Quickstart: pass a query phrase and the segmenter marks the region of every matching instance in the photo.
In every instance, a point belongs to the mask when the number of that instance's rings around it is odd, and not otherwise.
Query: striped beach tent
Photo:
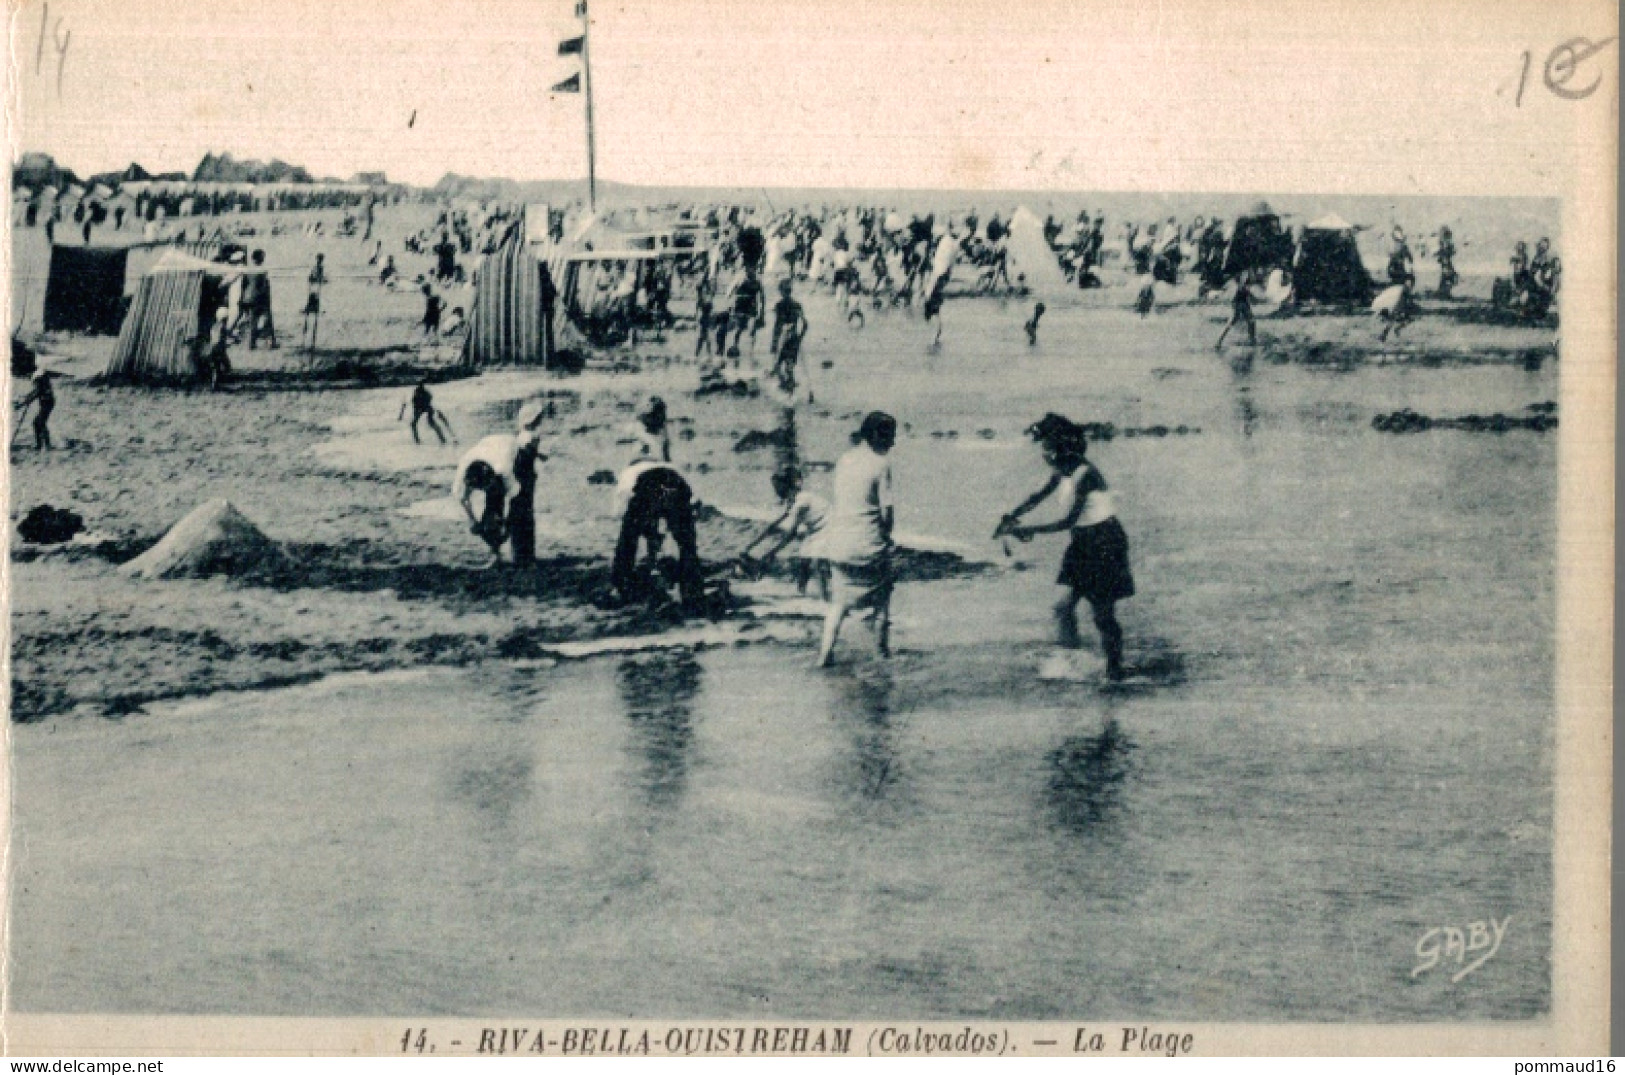
[[[551,289],[552,276],[526,239],[526,229],[522,223],[513,227],[496,250],[485,258],[478,272],[465,350],[465,361],[475,366],[516,364],[550,366],[554,364],[550,327],[544,307],[544,289]]]
[[[204,379],[197,356],[211,316],[234,270],[225,265],[205,261],[170,250],[142,277],[103,376],[108,382],[134,384],[192,384]]]
[[[197,240],[176,244],[176,248],[187,256],[204,261],[215,261],[219,256],[223,248],[223,242],[218,238],[211,238]]]

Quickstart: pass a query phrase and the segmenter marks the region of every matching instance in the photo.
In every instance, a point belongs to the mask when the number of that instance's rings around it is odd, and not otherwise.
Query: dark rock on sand
[[[1437,418],[1406,409],[1378,415],[1372,419],[1372,427],[1379,431],[1400,434],[1414,433],[1434,429],[1454,429],[1475,432],[1502,433],[1515,430],[1547,431],[1557,428],[1558,422],[1554,404],[1535,404],[1528,409],[1535,413],[1519,416],[1513,416],[1497,413],[1486,415],[1470,414],[1454,418]]]
[[[77,534],[85,529],[82,517],[71,510],[58,508],[48,504],[32,507],[17,525],[17,531],[24,541],[33,544],[55,544],[69,541]]]
[[[751,430],[745,433],[733,446],[733,451],[742,453],[771,447],[782,448],[793,448],[793,431],[783,428],[777,428],[771,431]]]
[[[744,380],[729,380],[723,377],[705,378],[693,394],[696,398],[717,395],[725,395],[743,398],[756,398],[759,394],[759,390],[755,384]]]

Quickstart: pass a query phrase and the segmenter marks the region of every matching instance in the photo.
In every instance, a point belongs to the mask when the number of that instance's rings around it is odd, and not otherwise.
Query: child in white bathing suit
[[[760,557],[759,561],[765,563],[800,535],[802,541],[795,559],[795,574],[798,593],[805,593],[809,581],[815,572],[818,578],[821,598],[828,602],[830,573],[828,562],[822,556],[819,539],[827,524],[830,506],[824,498],[802,490],[802,475],[795,467],[785,467],[773,475],[772,484],[784,510],[746,548],[740,557],[748,563],[753,561],[750,551],[776,531],[782,531],[781,539]]]

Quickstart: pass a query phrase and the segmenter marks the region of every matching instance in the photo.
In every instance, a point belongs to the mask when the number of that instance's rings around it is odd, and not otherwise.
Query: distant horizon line
[[[1072,187],[882,187],[878,185],[849,185],[840,188],[822,183],[647,183],[599,177],[597,186],[635,190],[693,190],[697,192],[816,192],[844,193],[869,192],[899,195],[983,195],[1082,196],[1142,196],[1176,198],[1353,198],[1360,200],[1424,200],[1556,201],[1540,195],[1444,195],[1440,193],[1373,193],[1295,192],[1284,190],[1145,190]],[[449,169],[431,184],[390,178],[387,169],[356,169],[353,175],[384,174],[386,187],[404,187],[430,194],[449,178],[476,183],[508,183],[514,187],[526,185],[568,185],[587,188],[587,177],[545,177],[541,179],[513,179],[512,175],[481,175]],[[195,172],[205,158],[226,158],[251,164],[282,164],[309,172],[309,167],[281,158],[240,158],[227,149],[209,149],[190,170]],[[64,171],[81,174],[44,149],[22,149],[11,163],[11,173],[25,156],[43,156]],[[351,183],[355,180],[325,175],[308,180],[312,188],[328,183]],[[277,180],[195,180],[166,180],[166,182],[243,182],[252,185],[269,185]],[[175,174],[183,169],[155,171],[132,159],[124,168],[134,165],[151,175]],[[123,168],[80,175],[83,180]]]
[[[726,182],[704,184],[682,183],[646,183],[599,177],[597,186],[635,190],[749,191],[832,192],[879,192],[910,195],[1028,195],[1043,197],[1101,196],[1263,198],[1442,199],[1548,201],[1556,199],[1531,195],[1469,195],[1414,193],[1355,193],[1242,190],[1167,190],[1090,188],[994,187],[966,188],[863,185],[837,186],[822,184],[773,184]],[[585,190],[588,183],[586,176],[525,178],[467,173],[450,168],[431,184],[390,178],[386,169],[359,168],[352,175],[383,174],[386,184],[430,193],[448,178],[488,184],[579,186]],[[207,150],[187,176],[210,157],[227,157],[238,163],[280,164],[310,172],[308,167],[277,156],[266,158],[237,156],[228,150]],[[80,170],[67,166],[47,150],[21,149],[12,162],[12,175],[23,157],[34,155],[46,157],[56,166],[80,176]],[[183,169],[153,170],[133,159],[123,167],[81,175],[82,180],[135,165],[151,175],[172,174]],[[354,180],[335,176],[311,178],[311,187],[330,183],[349,184]],[[244,182],[260,186],[261,180],[194,180],[189,177],[184,182]]]

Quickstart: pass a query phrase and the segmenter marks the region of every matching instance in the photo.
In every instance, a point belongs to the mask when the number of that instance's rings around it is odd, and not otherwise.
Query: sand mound
[[[142,555],[122,566],[121,571],[140,578],[167,579],[205,576],[218,573],[235,574],[277,563],[283,558],[280,548],[225,499],[213,499],[199,506],[172,527],[158,544]]]

